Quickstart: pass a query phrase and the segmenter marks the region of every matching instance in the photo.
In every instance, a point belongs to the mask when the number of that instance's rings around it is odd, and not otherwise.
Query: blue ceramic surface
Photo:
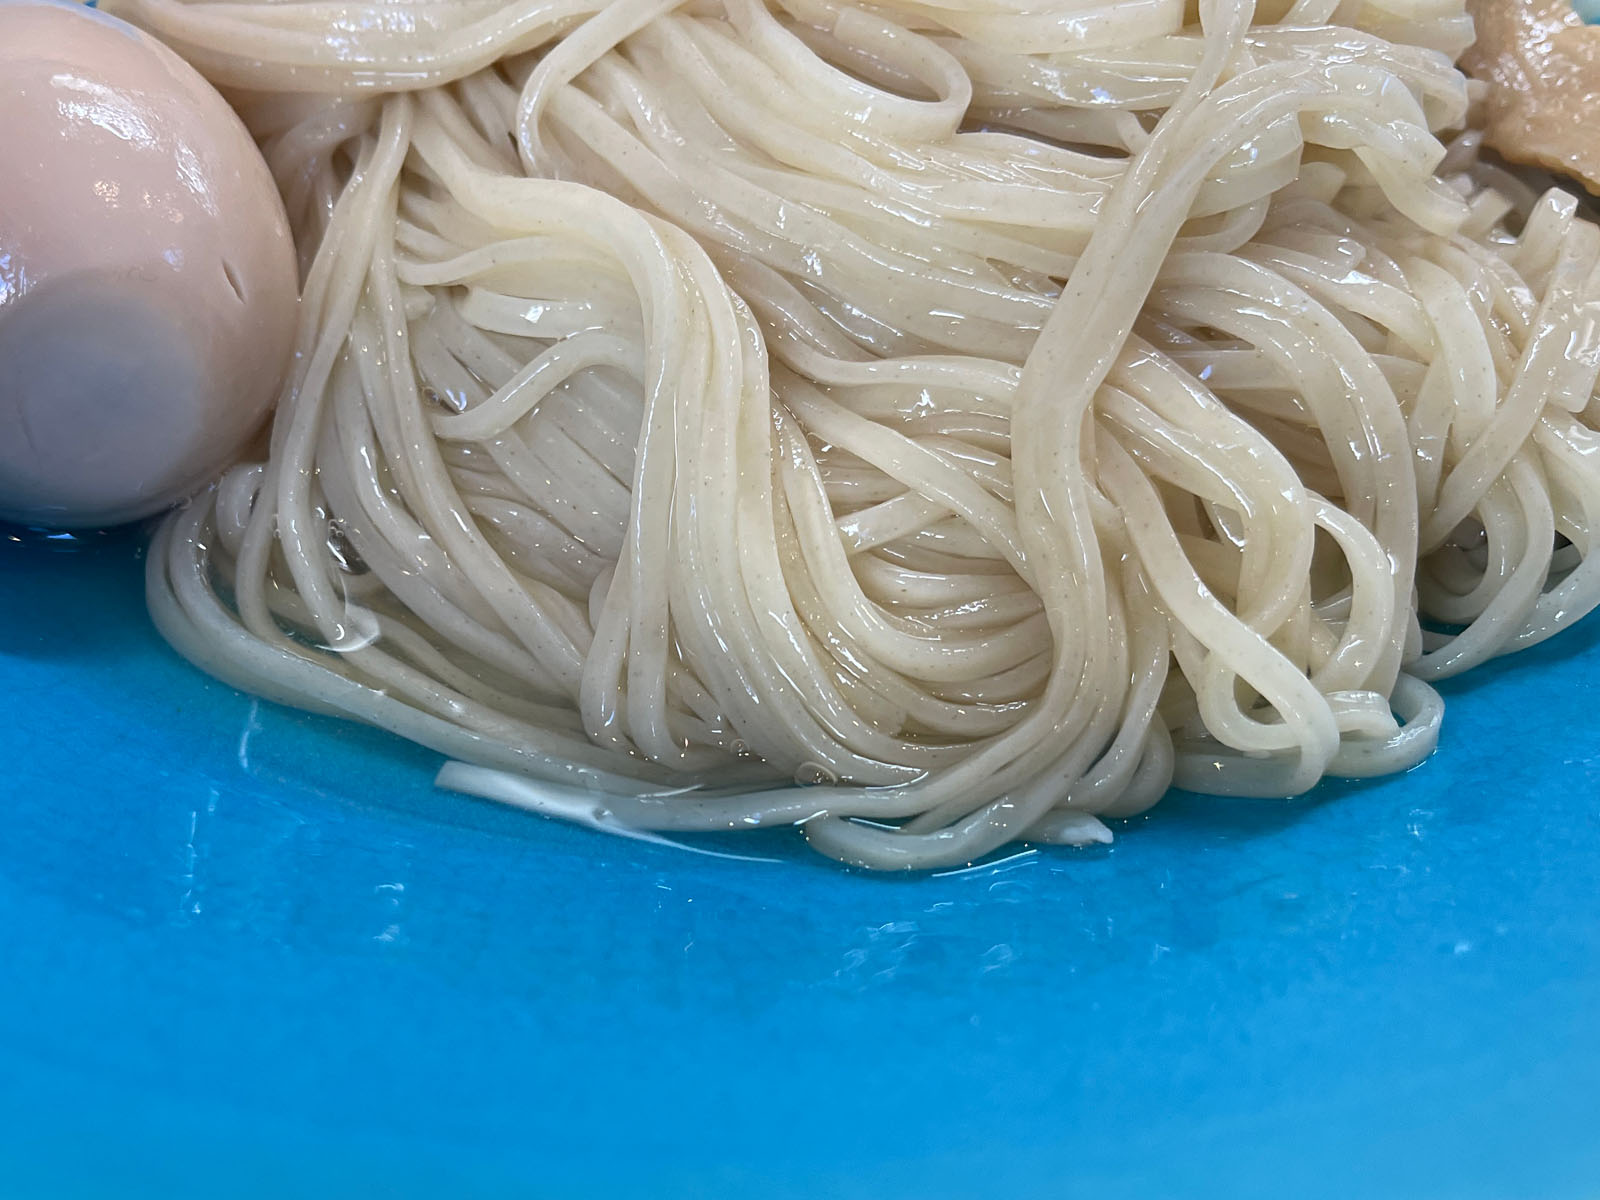
[[[1600,621],[1450,688],[1441,754],[1407,777],[1277,803],[1174,796],[1103,849],[1040,852],[962,874],[886,879],[847,872],[764,834],[730,844],[779,861],[734,862],[620,840],[432,790],[435,756],[382,735],[258,703],[198,674],[161,644],[141,605],[141,541],[130,533],[59,543],[0,530],[0,1194],[9,1197],[497,1196],[564,1197],[1593,1197],[1600,1192]]]

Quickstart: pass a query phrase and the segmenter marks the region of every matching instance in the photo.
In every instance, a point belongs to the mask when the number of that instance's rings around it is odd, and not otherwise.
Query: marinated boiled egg
[[[0,0],[0,520],[67,528],[113,525],[156,512],[196,490],[237,454],[268,413],[290,355],[298,301],[296,263],[289,227],[270,173],[243,125],[220,95],[182,59],[143,31],[92,9],[53,0]]]

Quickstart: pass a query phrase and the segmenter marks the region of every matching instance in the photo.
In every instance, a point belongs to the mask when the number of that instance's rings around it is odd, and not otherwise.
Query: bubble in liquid
[[[798,767],[794,776],[795,782],[801,786],[830,786],[838,783],[838,776],[823,764],[807,761]]]
[[[355,548],[341,522],[335,519],[329,522],[326,544],[327,550],[341,572],[350,576],[359,576],[368,573],[370,569]]]

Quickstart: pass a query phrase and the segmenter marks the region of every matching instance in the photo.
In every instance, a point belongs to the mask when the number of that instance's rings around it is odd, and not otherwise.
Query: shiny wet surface
[[[1591,1194],[1600,1163],[1593,1117],[1600,1065],[1600,622],[1448,688],[1442,753],[1409,776],[1287,803],[1174,797],[1101,849],[1031,853],[960,874],[889,879],[849,873],[767,833],[715,844],[779,861],[735,862],[614,838],[433,791],[435,756],[380,735],[258,703],[204,677],[167,651],[144,616],[137,537],[53,542],[0,529],[0,971],[0,1172],[7,1196],[1073,1196],[1575,1196]]]

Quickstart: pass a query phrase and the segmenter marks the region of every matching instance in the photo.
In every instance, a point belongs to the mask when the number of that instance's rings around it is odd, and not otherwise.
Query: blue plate
[[[1118,825],[1115,847],[1036,852],[966,873],[889,879],[847,872],[764,834],[732,845],[779,861],[734,862],[613,838],[432,790],[435,756],[380,734],[258,703],[188,668],[157,637],[141,604],[142,541],[131,532],[57,541],[0,530],[0,1194],[27,1196],[757,1197],[1580,1197],[1600,1184],[1600,645],[1600,621],[1451,687],[1441,753],[1409,776],[1278,803],[1174,796],[1146,818]]]

